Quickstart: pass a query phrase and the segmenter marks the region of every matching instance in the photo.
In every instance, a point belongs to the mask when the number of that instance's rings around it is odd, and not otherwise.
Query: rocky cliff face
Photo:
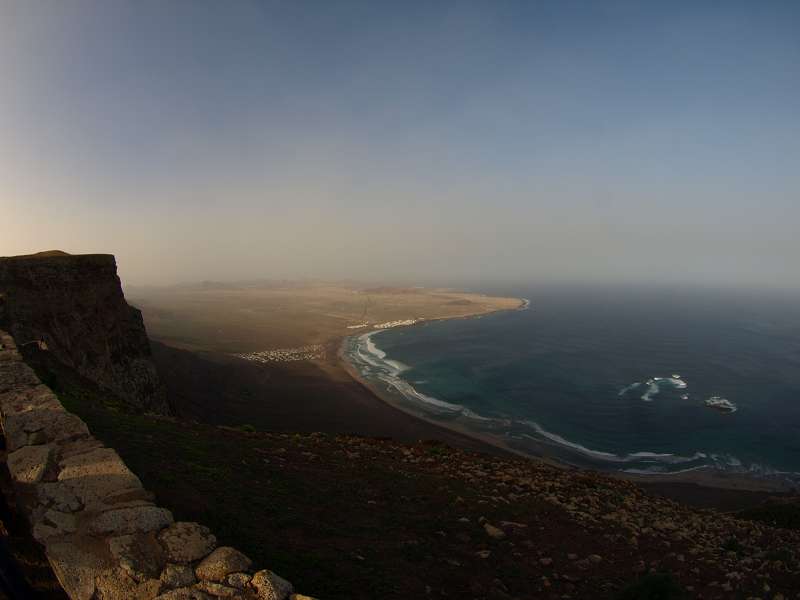
[[[69,255],[58,251],[27,256],[0,258],[0,322],[13,336],[20,347],[30,343],[39,343],[59,361],[115,395],[133,410],[166,414],[170,412],[165,393],[151,358],[150,347],[140,312],[126,303],[117,274],[115,258],[111,255]]]

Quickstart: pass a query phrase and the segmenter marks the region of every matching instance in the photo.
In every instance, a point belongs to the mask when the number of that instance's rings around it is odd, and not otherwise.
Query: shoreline
[[[535,454],[518,450],[503,442],[499,437],[481,433],[455,423],[444,422],[429,418],[395,401],[379,385],[366,379],[345,356],[345,347],[349,340],[371,332],[363,332],[332,340],[332,346],[336,346],[335,359],[339,367],[383,404],[401,412],[421,422],[471,439],[514,456],[537,461],[559,469],[600,473],[613,478],[627,480],[646,488],[656,489],[674,486],[693,486],[719,491],[764,494],[769,496],[796,493],[796,489],[786,483],[737,473],[729,473],[710,467],[703,467],[678,473],[655,473],[651,475],[639,474],[577,466],[544,454]],[[528,299],[519,299],[521,304],[517,308],[492,311],[454,317],[440,317],[401,327],[412,327],[426,322],[457,319],[476,318],[509,310],[525,310],[531,305]]]

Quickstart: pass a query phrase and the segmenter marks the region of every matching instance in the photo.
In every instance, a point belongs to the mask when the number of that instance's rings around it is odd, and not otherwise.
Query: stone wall
[[[110,255],[71,255],[56,251],[27,256],[0,258],[0,327],[6,327],[19,344],[43,342],[53,357],[103,389],[110,391],[133,411],[169,414],[170,410],[151,355],[149,342],[140,311],[128,305],[123,294],[114,256]]]
[[[204,526],[190,522],[174,522],[171,512],[154,504],[152,496],[114,451],[92,437],[84,421],[66,411],[52,391],[39,380],[33,370],[24,362],[11,335],[0,329],[0,417],[6,442],[6,459],[18,505],[31,524],[33,537],[44,546],[47,558],[67,594],[75,600],[152,599],[166,600],[232,598],[271,600],[301,600],[307,597],[292,593],[292,585],[269,570],[253,571],[251,560],[232,547],[218,547],[215,536]]]

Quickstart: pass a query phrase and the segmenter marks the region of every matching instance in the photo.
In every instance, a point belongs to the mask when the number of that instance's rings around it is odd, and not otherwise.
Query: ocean
[[[655,287],[552,286],[482,289],[483,293],[527,298],[529,308],[471,318],[436,321],[353,336],[346,341],[345,355],[365,380],[394,403],[421,416],[493,437],[517,450],[537,456],[546,455],[577,466],[644,474],[676,473],[708,468],[800,483],[800,297],[788,293]]]

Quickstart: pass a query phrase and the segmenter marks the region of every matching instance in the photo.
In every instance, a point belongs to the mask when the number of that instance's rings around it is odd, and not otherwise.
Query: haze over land
[[[669,281],[798,287],[800,207],[800,6],[796,3],[626,2],[403,3],[289,3],[84,2],[0,3],[0,129],[0,215],[3,255],[27,253],[51,246],[71,252],[114,252],[124,281],[133,284],[274,277],[350,278],[442,284],[534,279]]]

